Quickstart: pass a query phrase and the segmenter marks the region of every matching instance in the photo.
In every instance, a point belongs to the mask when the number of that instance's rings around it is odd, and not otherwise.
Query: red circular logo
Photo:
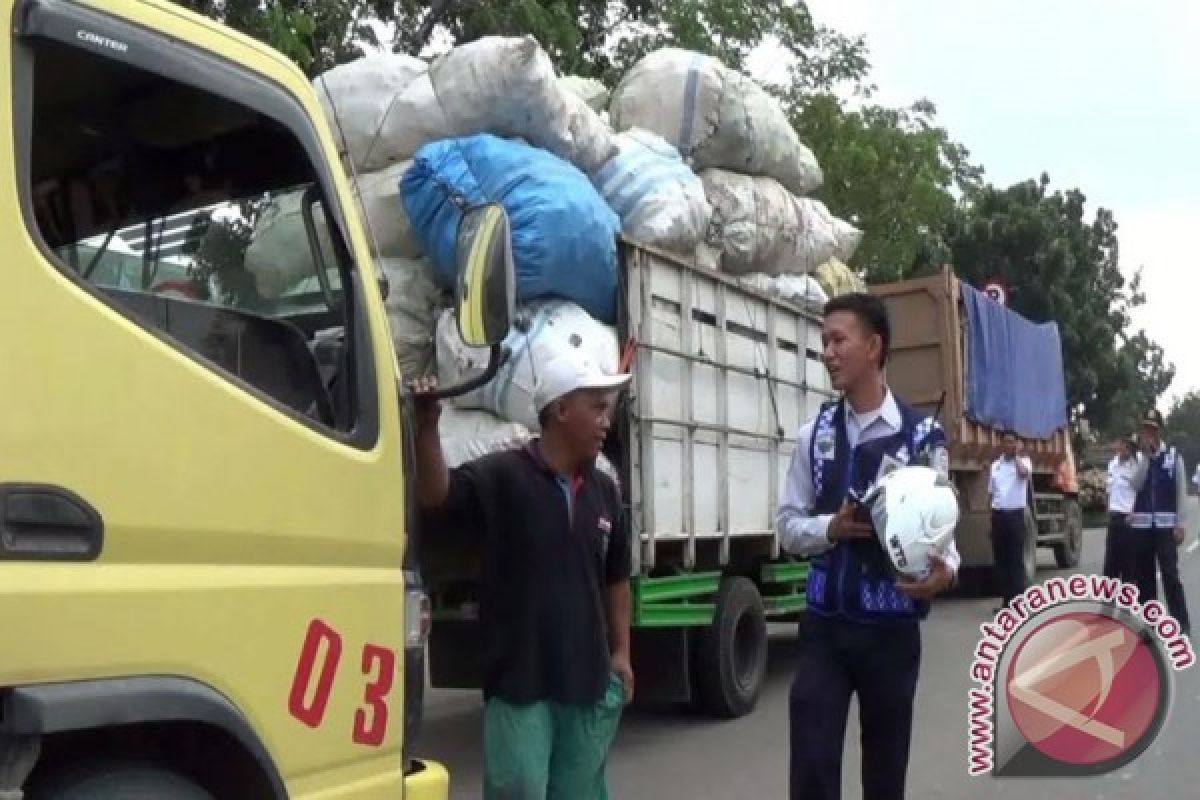
[[[1048,758],[1066,765],[1099,765],[1139,749],[1158,732],[1154,727],[1164,696],[1164,678],[1150,645],[1120,620],[1095,612],[1076,611],[1062,614],[1038,626],[1020,644],[1009,665],[1005,686],[1011,718],[1025,740]]]

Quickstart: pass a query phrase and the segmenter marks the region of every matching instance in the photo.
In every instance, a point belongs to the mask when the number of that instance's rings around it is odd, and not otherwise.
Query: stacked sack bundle
[[[846,266],[863,235],[809,196],[824,180],[813,153],[798,139],[778,102],[747,77],[706,56],[670,48],[652,53],[636,65],[613,92],[593,79],[556,75],[549,58],[530,36],[513,38],[487,37],[455,48],[430,63],[404,55],[376,55],[334,68],[314,81],[372,234],[371,248],[389,287],[387,306],[400,366],[407,376],[436,372],[443,383],[456,383],[482,371],[488,354],[463,345],[447,307],[456,274],[455,241],[463,207],[490,201],[504,204],[511,223],[521,321],[507,341],[514,357],[489,385],[458,400],[442,426],[451,461],[522,444],[539,427],[531,399],[539,365],[563,348],[578,347],[615,372],[618,360],[616,235],[674,253],[738,276],[743,285],[794,302],[818,306],[858,277]],[[281,273],[279,254],[308,247],[297,198],[281,198],[255,266],[260,289],[279,293],[308,272]]]
[[[667,47],[646,56],[624,78],[614,92],[609,112],[617,131],[639,128],[657,133],[678,150],[689,165],[699,173],[711,210],[710,225],[696,255],[700,264],[751,279],[749,284],[777,295],[816,298],[811,286],[771,282],[779,276],[810,274],[834,258],[849,261],[863,236],[854,226],[833,216],[821,201],[805,196],[821,186],[823,174],[812,152],[799,139],[778,102],[749,77],[728,68],[714,57]]]

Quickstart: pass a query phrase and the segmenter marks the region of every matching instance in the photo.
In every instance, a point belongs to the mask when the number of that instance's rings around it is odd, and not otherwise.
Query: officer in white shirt
[[[1180,579],[1177,549],[1186,539],[1187,507],[1186,471],[1182,456],[1162,439],[1163,420],[1162,413],[1152,407],[1145,415],[1139,429],[1139,445],[1148,463],[1146,479],[1139,492],[1130,519],[1137,583],[1142,604],[1157,598],[1157,572],[1161,573],[1165,597],[1170,614],[1178,621],[1184,633],[1190,633],[1190,622],[1183,585]]]
[[[996,580],[1004,606],[1008,606],[1010,602],[1027,588],[1027,578],[1024,563],[1024,553],[1026,533],[1025,516],[1032,467],[1031,460],[1020,453],[1020,442],[1015,432],[1005,431],[1001,437],[1002,455],[991,464],[989,488],[991,498],[992,520],[991,536]]]
[[[903,800],[910,745],[913,704],[921,656],[919,622],[928,612],[930,598],[951,586],[961,560],[952,543],[922,580],[897,580],[864,510],[856,502],[886,470],[927,455],[930,465],[945,473],[949,465],[944,431],[933,418],[907,405],[888,389],[884,377],[891,328],[883,302],[871,295],[850,292],[827,303],[823,328],[824,359],[834,387],[843,397],[824,405],[816,418],[801,428],[776,521],[782,547],[790,553],[810,557],[806,616],[801,632],[803,644],[790,694],[790,797],[794,800],[836,800],[841,797],[843,743],[851,698],[857,696],[861,727],[863,796],[872,800]]]
[[[1107,489],[1109,517],[1103,568],[1103,575],[1132,583],[1138,578],[1134,566],[1134,553],[1129,517],[1134,510],[1137,495],[1145,480],[1148,462],[1138,451],[1136,438],[1132,435],[1119,441],[1116,446],[1118,452],[1109,463],[1107,473]]]

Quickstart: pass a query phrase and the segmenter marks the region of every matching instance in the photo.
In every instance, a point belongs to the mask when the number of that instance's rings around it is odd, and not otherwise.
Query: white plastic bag
[[[837,239],[828,211],[820,201],[793,195],[777,181],[769,178],[748,176],[711,168],[700,174],[713,211],[708,243],[721,250],[721,270],[733,274],[761,272],[771,275],[807,273],[831,258],[837,247]]]
[[[819,187],[824,177],[812,152],[800,141],[778,101],[747,76],[729,69],[713,57],[675,48],[665,48],[649,54],[629,72],[614,91],[609,108],[615,130],[622,131],[635,126],[645,128],[666,137],[697,170],[713,167],[774,178],[795,194],[805,194]]]
[[[702,239],[708,227],[711,211],[701,180],[683,162],[675,148],[657,134],[638,129],[632,129],[616,136],[617,150],[613,158],[592,176],[593,183],[609,205],[621,217],[623,233],[635,241],[680,253],[691,253]]]
[[[428,65],[422,60],[402,54],[381,54],[370,56],[332,68],[313,80],[313,85],[339,147],[358,170],[377,170],[397,160],[411,156],[411,152],[395,158],[396,150],[409,147],[389,142],[396,134],[389,126],[389,121],[412,126],[413,121],[407,111],[397,107],[397,101],[405,88],[427,71]]]
[[[567,348],[579,347],[605,372],[616,373],[618,366],[618,343],[615,330],[598,322],[575,304],[556,300],[530,307],[527,330],[514,330],[505,342],[513,354],[491,382],[480,389],[455,399],[458,407],[488,410],[509,421],[519,423],[532,430],[540,430],[533,398],[539,367]],[[489,360],[489,350],[468,347],[462,342],[453,314],[447,310],[439,319],[437,325],[437,368],[439,383],[447,387],[483,373]]]
[[[431,266],[423,259],[386,258],[378,260],[378,267],[389,284],[385,302],[396,356],[402,375],[406,378],[414,378],[435,373],[435,345],[433,334],[443,303],[443,294],[433,282]]]

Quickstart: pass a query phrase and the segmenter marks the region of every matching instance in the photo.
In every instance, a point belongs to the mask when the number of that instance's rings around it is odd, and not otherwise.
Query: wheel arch
[[[284,800],[287,796],[286,786],[268,750],[245,715],[228,698],[210,686],[188,678],[168,676],[143,676],[87,680],[11,687],[0,690],[0,736],[39,736],[44,746],[33,776],[59,759],[77,758],[81,751],[126,756],[132,747],[135,755],[153,755],[178,764],[219,755],[231,770],[260,787],[254,794],[273,800]]]

